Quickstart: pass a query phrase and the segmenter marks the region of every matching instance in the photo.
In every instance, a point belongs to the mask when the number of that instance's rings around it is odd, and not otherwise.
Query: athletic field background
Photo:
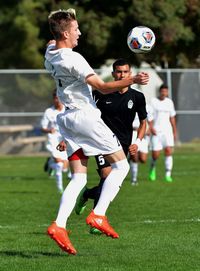
[[[104,236],[95,236],[88,233],[89,227],[85,224],[85,219],[92,207],[92,202],[90,201],[84,214],[78,217],[74,212],[68,222],[68,228],[72,231],[70,238],[78,252],[76,256],[69,255],[62,251],[46,234],[46,228],[55,219],[59,205],[60,197],[56,190],[55,180],[48,177],[42,168],[47,157],[31,157],[9,156],[0,157],[0,270],[5,271],[33,270],[42,271],[50,270],[54,271],[65,270],[72,271],[81,270],[102,270],[165,271],[185,271],[200,270],[200,143],[184,145],[175,149],[174,158],[173,183],[167,183],[163,182],[164,172],[164,164],[163,155],[159,160],[157,166],[158,181],[148,182],[148,173],[149,163],[139,166],[139,186],[131,187],[129,175],[125,180],[117,197],[110,206],[107,212],[110,223],[120,235],[120,239],[114,239]],[[88,187],[92,186],[98,182],[95,162],[93,158],[89,162]],[[65,184],[67,184],[67,179],[65,175]]]

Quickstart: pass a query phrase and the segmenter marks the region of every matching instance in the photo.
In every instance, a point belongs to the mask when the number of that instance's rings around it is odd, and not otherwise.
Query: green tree
[[[79,46],[74,49],[84,55],[92,66],[96,68],[108,58],[129,57],[132,62],[139,65],[144,60],[151,63],[164,64],[170,67],[194,67],[199,65],[196,61],[198,57],[200,49],[200,0],[162,0],[158,1],[150,0],[78,0],[61,1],[57,0],[8,0],[0,2],[0,32],[1,30],[0,42],[2,46],[0,53],[0,68],[43,68],[43,57],[47,41],[52,37],[49,31],[47,19],[49,12],[56,9],[62,8],[66,9],[72,7],[76,9],[82,35],[79,41]],[[135,25],[146,25],[154,30],[156,37],[156,45],[150,54],[142,54],[136,55],[129,50],[126,43],[127,34]]]

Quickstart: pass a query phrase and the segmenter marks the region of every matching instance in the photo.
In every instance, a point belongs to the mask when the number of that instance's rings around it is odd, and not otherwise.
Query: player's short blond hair
[[[59,9],[61,10],[52,11],[49,15],[48,18],[50,30],[56,40],[60,39],[63,32],[67,30],[70,23],[72,21],[76,20],[76,12],[74,9],[70,8],[66,10]]]

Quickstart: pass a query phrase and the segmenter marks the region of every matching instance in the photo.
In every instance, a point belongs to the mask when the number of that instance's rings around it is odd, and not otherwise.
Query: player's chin
[[[78,41],[75,41],[73,44],[73,48],[77,46],[78,45]]]

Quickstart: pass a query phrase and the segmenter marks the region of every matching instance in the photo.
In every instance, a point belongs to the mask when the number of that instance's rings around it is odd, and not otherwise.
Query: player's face
[[[53,101],[55,108],[58,108],[62,105],[60,101],[57,96],[54,96],[53,99]]]
[[[78,41],[79,37],[81,34],[80,30],[79,29],[78,23],[75,19],[74,21],[71,21],[68,32],[68,42],[69,42],[71,46],[69,47],[73,48],[77,46],[78,45]]]
[[[115,80],[115,81],[120,80],[121,80],[130,76],[131,74],[130,68],[129,65],[124,65],[122,66],[116,66],[115,70],[112,73],[112,75]]]
[[[159,93],[159,96],[160,100],[164,100],[167,96],[168,98],[168,88],[162,88]]]

